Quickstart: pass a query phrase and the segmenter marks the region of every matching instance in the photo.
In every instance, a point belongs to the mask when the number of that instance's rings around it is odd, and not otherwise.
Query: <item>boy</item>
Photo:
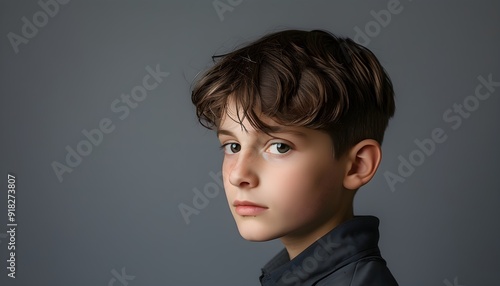
[[[288,30],[267,35],[247,46],[222,56],[213,56],[221,59],[198,80],[193,88],[192,97],[200,123],[210,129],[216,129],[224,154],[222,169],[224,187],[231,212],[242,237],[251,241],[264,241],[279,238],[286,247],[264,266],[260,279],[261,285],[397,285],[378,249],[378,218],[371,216],[353,216],[353,199],[356,191],[373,177],[381,160],[381,145],[386,127],[395,110],[394,93],[390,78],[372,53],[348,38],[340,38],[321,30],[310,31]]]

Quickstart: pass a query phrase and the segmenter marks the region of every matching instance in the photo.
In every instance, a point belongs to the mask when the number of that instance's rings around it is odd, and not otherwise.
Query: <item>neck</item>
[[[335,216],[323,223],[319,225],[315,225],[314,227],[291,234],[289,234],[281,238],[281,240],[288,252],[291,261],[293,259],[308,247],[336,227],[342,223],[352,218],[353,218],[353,213],[352,208],[350,210],[345,212],[339,216]]]

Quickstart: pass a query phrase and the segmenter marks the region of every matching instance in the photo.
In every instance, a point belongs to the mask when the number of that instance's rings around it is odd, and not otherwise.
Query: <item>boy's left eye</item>
[[[274,143],[265,151],[268,151],[273,154],[284,154],[288,152],[292,148],[288,145],[283,143]]]

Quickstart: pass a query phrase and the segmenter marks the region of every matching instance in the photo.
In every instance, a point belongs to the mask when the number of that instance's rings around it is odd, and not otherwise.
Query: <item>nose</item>
[[[229,164],[229,180],[231,184],[241,189],[250,189],[255,188],[258,184],[258,176],[257,172],[258,168],[258,162],[256,156],[253,155],[252,152],[239,152],[237,159],[230,163]]]

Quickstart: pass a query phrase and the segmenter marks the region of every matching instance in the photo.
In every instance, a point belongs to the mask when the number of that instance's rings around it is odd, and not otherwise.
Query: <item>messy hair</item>
[[[337,159],[360,141],[366,139],[373,139],[381,143],[390,118],[394,115],[395,109],[393,86],[389,76],[371,51],[348,38],[342,38],[322,30],[305,31],[297,30],[288,30],[269,34],[246,46],[226,54],[213,56],[214,65],[195,82],[192,93],[192,99],[199,122],[208,129],[218,128],[222,117],[226,113],[229,99],[235,103],[238,122],[244,127],[242,123],[245,117],[255,129],[268,134],[272,132],[272,128],[261,120],[262,116],[270,118],[281,125],[288,126],[304,127],[326,132],[331,136],[335,155]]]

